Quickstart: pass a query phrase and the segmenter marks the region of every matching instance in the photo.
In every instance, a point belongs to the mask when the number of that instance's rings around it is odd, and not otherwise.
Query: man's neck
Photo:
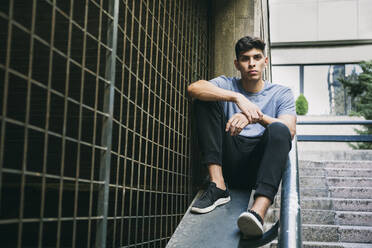
[[[264,88],[264,84],[265,84],[263,80],[261,79],[256,81],[255,79],[254,81],[244,80],[243,77],[240,81],[242,86],[245,91],[252,93],[256,93],[260,91]]]

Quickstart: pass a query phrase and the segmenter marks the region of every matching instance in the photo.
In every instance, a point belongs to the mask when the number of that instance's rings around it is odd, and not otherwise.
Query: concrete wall
[[[234,65],[235,54],[234,49],[236,41],[244,36],[258,36],[267,41],[267,49],[269,44],[268,25],[267,2],[266,0],[217,0],[212,1],[211,30],[211,53],[212,51],[211,76],[213,77],[221,75],[234,76],[238,76],[239,74]],[[270,74],[270,70],[267,71],[266,77]]]

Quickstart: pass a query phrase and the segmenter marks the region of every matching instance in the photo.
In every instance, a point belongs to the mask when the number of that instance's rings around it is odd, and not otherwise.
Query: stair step
[[[346,150],[348,151],[342,150],[334,150],[331,152],[327,150],[315,151],[313,151],[299,150],[299,159],[302,160],[318,160],[316,161],[326,160],[372,160],[372,151],[370,150]]]
[[[355,186],[362,187],[372,187],[372,178],[356,177],[322,177],[310,176],[300,177],[300,187],[303,188],[314,187],[314,184],[315,185],[320,188],[326,188],[327,186],[340,187],[357,187]]]
[[[335,242],[339,241],[343,242],[372,243],[372,227],[358,226],[346,226],[326,225],[304,224],[302,226],[302,236],[303,240],[310,241],[318,241]]]
[[[326,171],[323,169],[318,168],[320,167],[315,167],[307,166],[309,167],[305,167],[299,168],[299,174],[300,178],[306,176],[315,176],[322,177],[326,176]]]
[[[372,178],[354,177],[328,177],[326,178],[328,185],[328,186],[339,187],[372,187]]]
[[[337,198],[319,197],[315,198],[311,197],[303,197],[301,200],[301,208],[304,209],[328,210],[343,211],[361,211],[365,212],[372,211],[372,199],[349,199]],[[274,202],[273,207],[278,208],[280,207],[280,201],[281,201],[280,197],[277,197]]]
[[[301,220],[302,224],[323,224],[334,225],[335,223],[335,218],[336,214],[335,211],[329,210],[315,210],[301,209]],[[280,214],[280,210],[279,208],[275,208],[270,211],[267,212],[264,222],[267,223],[267,222],[274,223],[279,219]]]
[[[331,242],[335,242],[339,241],[340,238],[338,232],[338,227],[333,225],[323,225],[307,224],[303,224],[302,227],[302,240],[311,241],[320,241]]]
[[[372,187],[329,187],[329,189],[325,188],[326,187],[320,188],[305,188],[301,187],[301,198],[306,197],[327,197],[340,198],[365,199],[372,198]]]
[[[303,241],[302,243],[302,247],[305,248],[370,248],[371,246],[371,244],[361,243],[354,243],[334,242],[327,242],[307,241]],[[266,246],[264,246],[262,247],[269,248],[267,247],[274,248],[278,247],[277,243],[277,239],[270,244]]]
[[[341,226],[339,227],[340,237],[340,241],[343,242],[351,242],[368,243],[372,244],[372,227],[354,226]]]
[[[301,211],[302,223],[305,224],[315,224],[334,225],[335,223],[335,218],[336,214],[335,211],[329,210],[320,210],[306,209],[302,209]]]
[[[340,198],[356,198],[363,199],[372,198],[372,187],[330,187],[329,189],[330,195],[331,197]]]
[[[364,169],[358,168],[360,169],[350,168],[326,168],[326,175],[329,177],[368,177],[372,178],[372,170],[370,169]]]
[[[325,188],[327,184],[327,180],[325,177],[307,176],[305,177],[300,177],[300,188],[314,187],[314,185],[321,188]]]
[[[372,169],[360,168],[357,169],[353,168],[326,168],[321,169],[318,167],[303,167],[305,168],[300,168],[300,172],[299,173],[300,177],[312,176],[323,177],[327,176],[330,177],[368,177],[372,178]]]
[[[326,188],[325,187],[321,188],[304,188],[302,186],[300,190],[301,198],[306,197],[328,197],[329,195],[329,190]]]
[[[340,225],[359,226],[372,226],[372,212],[365,212],[345,211],[336,211],[335,220],[335,222],[339,224]]]
[[[316,247],[323,248],[328,248],[326,247],[335,248],[370,248],[370,244],[360,243],[351,243],[333,242],[309,242],[305,241],[304,243],[303,241],[303,248],[318,248]]]
[[[340,168],[359,169],[372,169],[372,161],[319,161],[303,160],[299,160],[299,168],[307,168],[311,167],[320,168]]]
[[[301,220],[303,224],[316,224],[333,225],[356,226],[372,226],[372,212],[348,211],[321,210],[309,209],[301,209]],[[270,209],[267,214],[265,218],[265,223],[269,222],[274,223],[279,219],[280,211],[279,207],[274,209]]]
[[[321,209],[326,210],[347,211],[372,211],[372,199],[350,199],[330,198],[305,198],[301,200],[301,207],[304,209]]]

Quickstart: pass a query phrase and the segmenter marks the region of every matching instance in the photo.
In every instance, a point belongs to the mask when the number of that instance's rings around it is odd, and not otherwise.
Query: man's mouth
[[[259,72],[255,70],[252,70],[247,73],[252,74],[257,74]]]

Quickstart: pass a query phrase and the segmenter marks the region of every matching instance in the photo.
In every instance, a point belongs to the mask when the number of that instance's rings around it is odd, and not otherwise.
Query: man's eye
[[[255,56],[254,57],[255,60],[259,60],[263,57],[261,55],[257,55]]]

